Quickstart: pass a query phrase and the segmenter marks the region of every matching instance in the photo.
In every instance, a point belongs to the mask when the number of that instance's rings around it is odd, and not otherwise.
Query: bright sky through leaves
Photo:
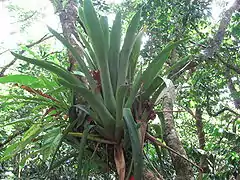
[[[60,26],[58,18],[54,13],[53,7],[49,0],[30,0],[32,1],[26,0],[16,0],[11,2],[12,4],[17,5],[25,10],[39,11],[43,14],[39,21],[32,23],[33,24],[24,31],[26,32],[20,32],[21,23],[16,23],[16,17],[11,17],[11,13],[8,12],[7,5],[9,5],[9,1],[4,1],[0,2],[0,21],[2,26],[0,36],[0,53],[6,50],[6,49],[10,49],[15,50],[21,44],[27,44],[27,41],[30,40],[36,41],[46,34],[48,31],[46,27],[46,24],[50,25],[51,27],[60,31]],[[218,0],[213,2],[212,9],[212,15],[214,20],[217,21],[219,18],[219,16],[223,9],[218,5],[224,2],[231,2],[227,4],[230,5],[233,0],[229,0],[221,1],[223,0]],[[0,68],[7,63],[12,60],[12,56],[8,53],[4,53],[6,54],[0,56]],[[121,3],[123,0],[106,0],[106,3]],[[114,19],[114,17],[109,17],[109,19]],[[111,14],[110,16],[115,16]]]

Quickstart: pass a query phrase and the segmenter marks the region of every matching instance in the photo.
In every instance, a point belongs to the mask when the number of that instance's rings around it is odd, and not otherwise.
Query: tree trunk
[[[145,168],[143,171],[143,180],[164,180],[164,178],[160,175],[159,174],[160,177],[155,176],[153,173],[154,172],[152,172],[148,169]]]
[[[228,80],[228,87],[230,91],[231,95],[232,96],[234,105],[236,109],[240,110],[240,97],[239,99],[236,95],[238,92],[235,87],[233,82],[231,78],[230,72],[228,72],[226,73],[226,77]],[[238,176],[237,174],[236,180],[240,180],[240,160],[239,162],[238,171]]]
[[[231,95],[233,99],[233,102],[236,109],[240,109],[240,98],[236,97],[237,93],[238,93],[235,87],[230,75],[228,75],[227,79],[228,77],[228,87],[230,91]]]
[[[202,112],[201,108],[197,107],[196,110],[195,114],[196,120],[197,133],[198,137],[199,144],[199,148],[203,150],[205,146],[205,134],[203,128],[202,113]]]
[[[163,111],[164,119],[162,123],[163,124],[164,136],[163,135],[164,140],[168,146],[181,154],[186,157],[187,157],[186,153],[176,131],[173,118],[173,105],[172,100],[171,98],[166,96],[163,100]],[[182,158],[179,156],[171,152],[169,152],[176,172],[176,180],[192,180],[194,179],[193,175],[193,171],[190,163],[186,161]]]
[[[62,7],[62,4],[60,5],[61,7],[58,7],[59,11],[60,22],[62,26],[63,34],[64,36],[77,51],[80,57],[81,56],[83,55],[82,51],[83,47],[79,44],[80,40],[77,32],[76,25],[77,20],[78,16],[78,5],[76,0],[68,0],[68,3],[64,6],[66,7]],[[76,69],[76,60],[75,60],[69,50],[68,52],[68,56],[70,65],[68,69],[70,71],[72,71]]]
[[[57,6],[56,8],[59,13],[60,22],[62,27],[64,37],[68,40],[68,41],[75,49],[78,53],[79,56],[83,56],[83,48],[81,44],[79,43],[81,42],[78,33],[76,25],[78,16],[78,4],[76,0],[68,0],[67,4],[63,7],[63,3],[60,1]],[[77,70],[78,65],[75,59],[69,50],[68,51],[68,60],[69,64],[68,71],[73,71]],[[81,104],[82,102],[81,94],[77,93],[79,92],[74,92],[73,104]],[[84,78],[78,75],[77,76],[81,81],[85,82]]]
[[[228,26],[231,20],[231,18],[234,12],[239,10],[240,8],[240,0],[235,0],[235,1],[231,7],[223,13],[222,18],[220,22],[220,24],[218,28],[217,32],[214,37],[210,42],[208,48],[205,50],[207,58],[208,57],[212,57],[214,54],[219,48],[224,38],[225,33]]]
[[[204,125],[203,124],[202,113],[203,113],[201,108],[199,107],[196,108],[195,116],[197,132],[199,144],[199,148],[202,150],[204,150],[205,146],[205,134],[203,129]],[[203,176],[204,171],[205,172],[208,172],[208,167],[207,156],[206,154],[202,154],[200,158],[200,166],[203,170],[203,172],[201,171],[199,171],[198,178],[198,180],[202,180]]]

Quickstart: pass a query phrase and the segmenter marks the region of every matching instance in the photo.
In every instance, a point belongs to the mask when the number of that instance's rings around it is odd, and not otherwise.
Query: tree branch
[[[167,149],[172,152],[176,154],[188,162],[195,166],[200,170],[203,171],[202,168],[195,163],[188,159],[187,158],[176,151],[168,146],[164,144],[158,140],[153,136],[148,133],[146,133],[146,138],[152,142],[153,143],[157,144],[157,145]]]
[[[0,149],[5,148],[3,147],[19,135],[28,130],[29,128],[28,127],[20,131],[18,131],[9,136],[8,137],[4,142],[0,143]]]
[[[236,95],[238,92],[236,88],[235,87],[234,82],[233,82],[231,77],[230,75],[230,71],[228,68],[225,74],[225,76],[228,81],[228,89],[230,90],[232,98],[233,98],[233,100],[235,108],[239,110],[240,108],[240,98],[232,95]]]
[[[207,111],[210,116],[215,117],[221,114],[226,111],[228,111],[238,116],[240,116],[240,114],[239,114],[233,110],[228,107],[224,107],[224,108],[214,113],[213,113],[208,110]]]
[[[197,62],[201,62],[205,60],[209,57],[212,57],[214,53],[218,50],[222,42],[227,28],[230,22],[232,16],[234,12],[240,9],[240,0],[235,0],[235,1],[231,7],[223,13],[223,17],[220,22],[220,24],[216,33],[215,34],[214,38],[212,39],[209,38],[209,43],[208,47],[204,48],[204,54],[202,54],[198,55],[195,59],[199,59],[199,61],[192,61],[193,63],[192,69],[200,64]],[[184,68],[180,67],[176,70],[175,71],[177,72],[181,70],[181,73],[178,73],[178,75],[176,78],[180,77],[181,74],[187,70],[187,68]],[[201,36],[201,33],[197,30],[195,26],[193,26],[197,33]],[[233,66],[231,66],[232,68],[233,70]],[[235,69],[236,71],[236,68]]]
[[[0,54],[1,55],[9,51],[9,49],[7,49],[2,52]]]
[[[228,68],[234,71],[238,74],[240,74],[240,68],[235,65],[225,62],[220,56],[221,55],[217,55],[218,59]]]
[[[196,117],[194,113],[190,108],[182,106],[183,105],[177,104],[179,106],[185,110],[187,112],[196,120]]]
[[[89,134],[87,138],[89,140],[95,141],[99,143],[110,144],[117,144],[116,142],[107,140],[106,139],[102,139],[102,138],[96,135],[90,134]],[[83,133],[75,132],[70,132],[67,134],[73,136],[78,137],[82,137],[83,135]]]
[[[225,33],[228,26],[231,20],[231,18],[234,12],[240,9],[240,0],[235,0],[235,1],[231,7],[223,13],[223,18],[221,19],[219,27],[212,41],[210,41],[210,43],[207,49],[205,49],[205,53],[207,57],[212,57],[214,53],[218,50],[224,38]]]
[[[27,48],[30,48],[36,45],[37,44],[38,44],[54,36],[50,35],[52,36],[48,36],[47,34],[45,35],[40,39],[37,41],[30,44],[26,45]],[[3,77],[6,70],[14,64],[17,60],[17,58],[14,58],[10,63],[4,66],[0,72],[0,77]],[[18,53],[21,54],[22,54],[26,51],[24,50],[23,50]]]
[[[12,24],[16,24],[17,23],[26,21],[33,17],[37,12],[38,11],[34,11],[31,15],[28,16],[23,19],[21,19],[15,22],[10,23]]]

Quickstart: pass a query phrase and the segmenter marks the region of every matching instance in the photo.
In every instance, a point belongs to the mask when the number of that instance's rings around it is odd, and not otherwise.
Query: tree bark
[[[235,87],[233,82],[231,78],[230,72],[229,71],[231,70],[228,70],[227,74],[226,72],[226,77],[228,80],[228,89],[230,90],[231,96],[232,96],[234,105],[236,109],[240,110],[240,98],[236,97],[236,95],[238,92]],[[236,180],[240,180],[240,160],[239,162],[238,171],[238,176],[237,174]]]
[[[236,109],[240,109],[240,98],[237,98],[236,95],[238,93],[235,87],[230,75],[229,74],[227,78],[228,80],[228,87],[230,91],[231,95],[232,96],[234,105]]]
[[[197,133],[199,142],[199,147],[200,149],[204,149],[205,145],[205,134],[203,128],[202,113],[202,111],[200,107],[197,107],[196,110],[195,114],[196,120]]]
[[[204,127],[203,123],[202,114],[203,113],[201,108],[199,107],[196,108],[195,116],[194,116],[196,121],[197,135],[198,135],[199,147],[202,150],[204,150],[205,146],[205,135],[203,127]],[[199,171],[198,178],[198,180],[202,180],[203,176],[204,171],[205,172],[208,172],[208,167],[207,156],[206,154],[202,154],[200,158],[200,166],[203,170],[203,172],[201,171]]]
[[[81,56],[83,55],[83,47],[81,46],[79,37],[77,32],[76,25],[77,20],[78,16],[78,5],[76,0],[68,0],[68,2],[65,7],[64,6],[63,8],[61,3],[58,8],[61,26],[62,26],[63,34],[64,36],[77,51],[80,57]],[[72,55],[70,51],[68,51],[68,57],[70,65],[68,69],[70,71],[72,71],[76,69],[76,61]]]
[[[182,155],[186,157],[187,157],[187,155],[179,138],[174,124],[173,113],[173,105],[172,100],[171,98],[166,96],[163,100],[163,111],[164,119],[162,123],[163,125],[164,134],[163,136],[164,140],[168,146],[178,152]],[[193,172],[191,165],[191,164],[179,156],[171,152],[169,152],[176,172],[176,180],[192,180],[194,179]]]
[[[213,39],[214,40],[211,40],[208,47],[205,51],[207,57],[212,57],[214,54],[219,48],[224,38],[225,33],[228,26],[231,20],[231,18],[234,12],[240,9],[240,0],[235,0],[235,1],[231,7],[223,13],[222,20],[221,18],[220,24],[218,30],[215,35]]]
[[[199,62],[208,61],[213,57],[214,53],[217,52],[224,38],[225,33],[227,28],[228,27],[231,20],[231,18],[234,13],[235,12],[240,10],[240,0],[235,0],[235,1],[231,7],[223,13],[222,18],[220,21],[220,23],[218,29],[215,34],[213,38],[208,38],[209,45],[206,48],[204,45],[204,54],[200,54],[196,59],[200,59],[197,61],[193,61],[177,68],[170,72],[169,77],[173,77],[174,75],[174,80],[178,79],[178,77],[185,72],[190,69],[195,69],[199,64]],[[234,66],[229,66],[234,70],[239,70]],[[210,58],[210,59],[207,58],[211,57]]]
[[[62,26],[63,34],[66,39],[75,49],[77,52],[79,56],[83,56],[83,46],[79,43],[81,42],[78,33],[76,25],[78,17],[78,4],[76,0],[68,0],[67,4],[63,7],[63,3],[61,1],[57,3],[57,7],[55,7],[59,15],[61,26]],[[78,65],[77,62],[69,50],[68,51],[68,60],[69,64],[68,71],[72,72],[76,70]],[[82,102],[81,94],[77,93],[79,92],[74,92],[73,104],[81,104]],[[82,81],[85,81],[83,80],[85,79],[80,76],[76,76]]]
[[[164,180],[164,179],[160,174],[160,177],[155,176],[153,173],[153,171],[152,173],[149,169],[145,168],[143,171],[143,180]]]

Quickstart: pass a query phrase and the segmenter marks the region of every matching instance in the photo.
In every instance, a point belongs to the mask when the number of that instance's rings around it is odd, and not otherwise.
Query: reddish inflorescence
[[[132,176],[128,179],[131,180],[135,180],[134,177],[135,176]]]
[[[98,70],[95,70],[91,71],[91,74],[93,78],[97,83],[97,87],[96,91],[99,92],[101,91],[101,82],[100,71]]]
[[[148,119],[154,120],[156,117],[156,112],[153,110],[151,110],[148,117],[150,118]]]
[[[92,122],[92,118],[93,117],[89,116],[88,115],[87,120],[89,123]]]
[[[148,119],[154,120],[156,117],[156,113],[153,109],[153,107],[151,103],[152,102],[146,101],[143,103],[143,106],[149,113]]]

